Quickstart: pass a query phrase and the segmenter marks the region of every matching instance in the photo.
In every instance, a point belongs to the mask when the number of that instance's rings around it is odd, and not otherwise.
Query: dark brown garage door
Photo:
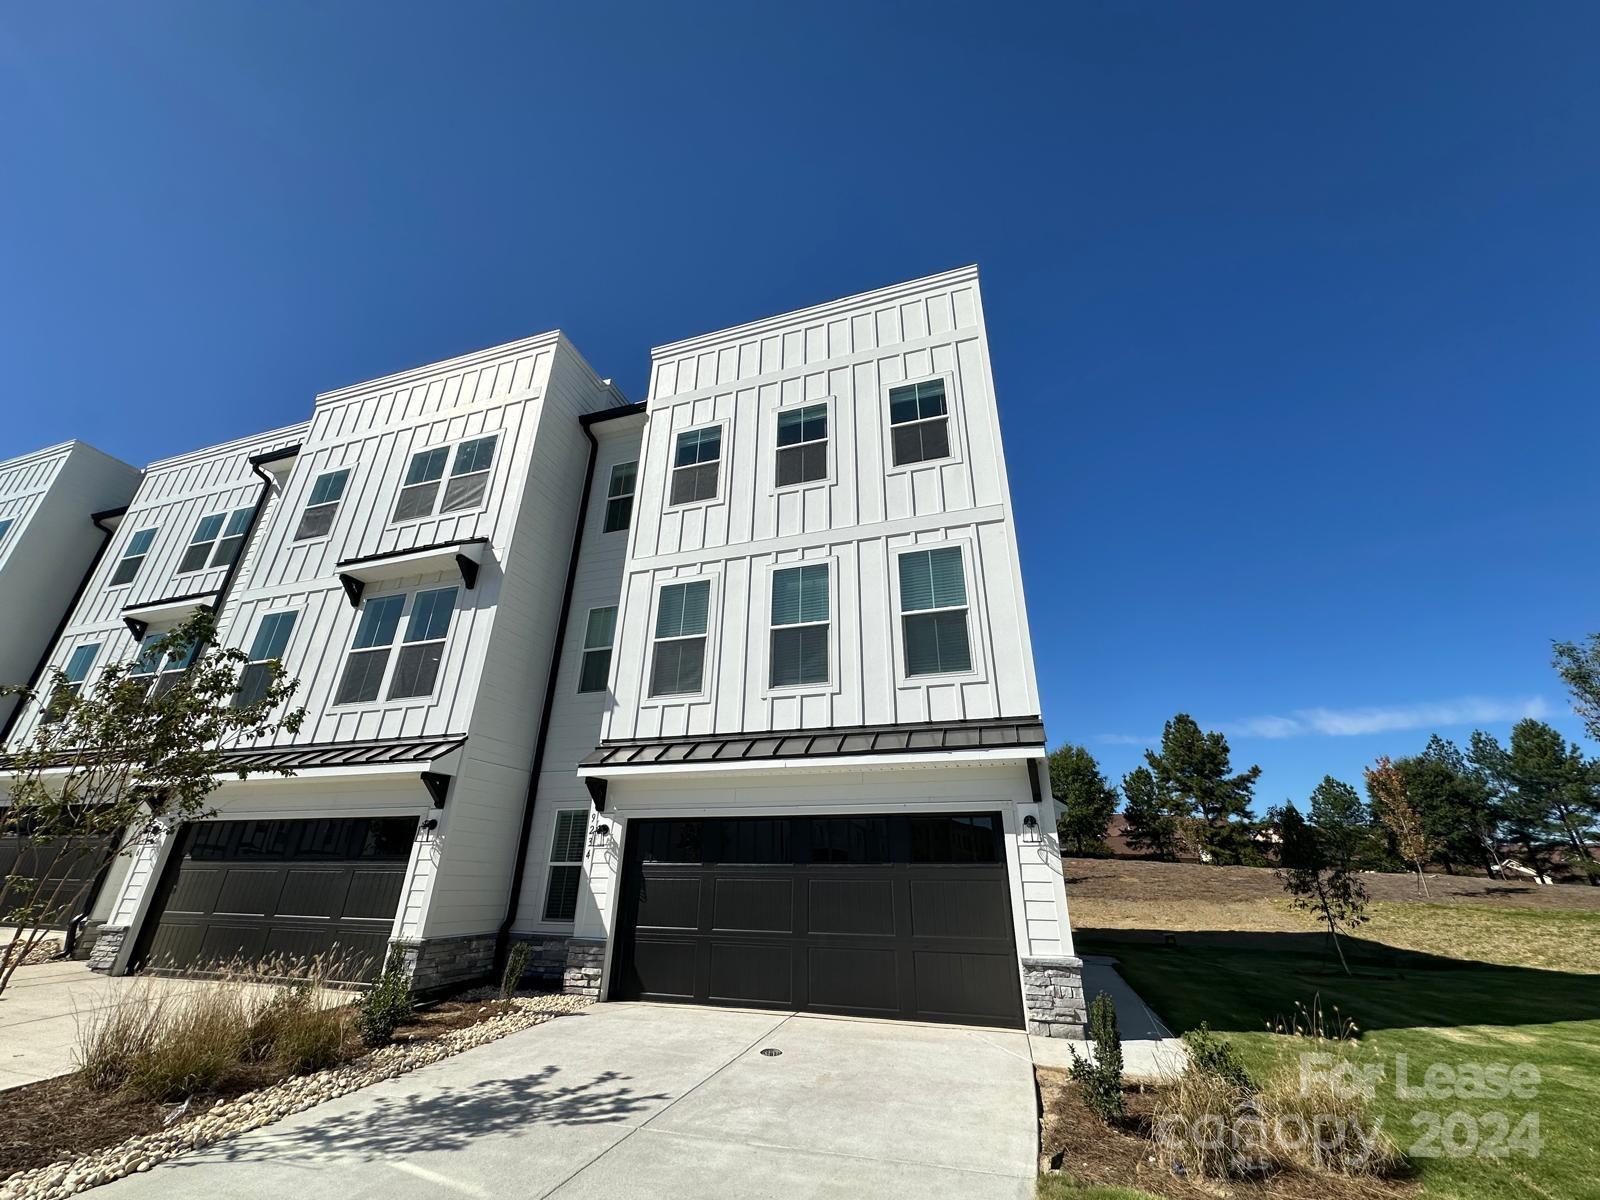
[[[1021,1002],[1001,820],[997,814],[747,818],[641,821],[629,823],[613,996],[1020,1027]]]
[[[417,818],[207,822],[186,827],[179,859],[166,870],[141,949],[142,964],[159,969],[210,969],[233,961],[308,960],[318,954],[342,960],[344,979],[371,979],[381,967],[403,885]]]
[[[15,875],[21,882],[11,884],[6,897],[9,919],[16,920],[26,905],[32,922],[47,928],[65,928],[73,917],[93,904],[96,880],[115,842],[110,838],[66,838],[44,842],[7,833],[0,836],[0,881]]]

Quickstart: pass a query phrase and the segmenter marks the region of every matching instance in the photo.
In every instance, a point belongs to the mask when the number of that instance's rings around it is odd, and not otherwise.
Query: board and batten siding
[[[548,922],[543,919],[552,839],[558,812],[572,810],[588,813],[591,795],[576,773],[578,762],[592,751],[599,740],[603,714],[612,701],[612,690],[583,693],[578,691],[588,612],[592,609],[618,604],[631,527],[609,533],[604,530],[608,486],[612,467],[638,459],[643,416],[601,422],[591,427],[599,445],[579,561],[560,661],[556,693],[537,789],[523,885],[514,928],[519,933],[571,933],[574,922]],[[613,651],[612,671],[617,669],[617,655]]]
[[[657,349],[640,468],[638,511],[622,593],[616,695],[604,736],[621,738],[1034,715],[1039,705],[1003,451],[975,269],[967,268]],[[897,600],[897,554],[946,544],[962,549],[967,584],[972,671],[949,675],[906,677]],[[830,565],[834,670],[828,685],[776,690],[768,687],[770,576],[774,568],[812,562]],[[699,578],[712,582],[705,693],[696,697],[652,699],[647,693],[656,594],[665,583]],[[951,456],[896,468],[889,452],[889,389],[899,383],[933,378],[946,383]],[[818,482],[779,489],[774,482],[777,415],[783,408],[825,402],[829,410],[829,474]],[[724,426],[722,480],[714,502],[668,507],[673,445],[679,432],[713,423]]]

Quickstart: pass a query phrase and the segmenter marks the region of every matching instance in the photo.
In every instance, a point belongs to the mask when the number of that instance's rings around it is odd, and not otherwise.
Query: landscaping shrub
[[[500,999],[510,999],[515,993],[525,972],[529,951],[528,945],[523,942],[517,942],[510,949],[505,970],[501,984]]]
[[[131,1061],[123,1089],[136,1096],[153,1101],[173,1101],[214,1087],[249,1054],[252,1000],[247,991],[229,982],[213,982],[159,1003],[150,1043]]]
[[[120,1088],[129,1078],[135,1063],[148,1054],[165,1021],[165,1001],[146,981],[129,989],[116,1004],[92,1013],[80,1023],[75,1057],[79,1070],[90,1087],[104,1091]]]
[[[1163,1092],[1154,1112],[1153,1135],[1160,1163],[1179,1175],[1214,1181],[1243,1178],[1269,1170],[1276,1163],[1266,1143],[1267,1128],[1249,1092],[1220,1073],[1199,1068],[1192,1063],[1172,1086]]]
[[[1327,1073],[1305,1078],[1297,1068],[1287,1064],[1272,1078],[1262,1096],[1262,1108],[1269,1118],[1275,1156],[1315,1173],[1362,1176],[1387,1176],[1395,1173],[1404,1161],[1391,1139],[1381,1131],[1379,1120],[1369,1112],[1369,1101],[1355,1088],[1342,1087]]]
[[[249,1039],[253,1058],[275,1061],[287,1074],[305,1073],[335,1064],[342,1059],[350,1027],[350,1013],[347,1006],[326,1001],[323,992],[309,980],[303,979],[275,990],[268,1001],[257,1010],[252,1023]]]
[[[358,1006],[357,1027],[362,1040],[367,1046],[375,1048],[388,1044],[397,1028],[412,1016],[415,1006],[410,979],[404,971],[402,953],[397,949],[391,952],[380,978],[365,995]]]
[[[1094,1058],[1081,1058],[1073,1050],[1073,1062],[1068,1074],[1078,1085],[1086,1105],[1109,1124],[1126,1118],[1126,1102],[1122,1089],[1123,1057],[1121,1041],[1114,1005],[1108,993],[1101,992],[1090,1003],[1088,1011],[1090,1037],[1094,1044]]]
[[[1183,1034],[1182,1040],[1188,1052],[1191,1068],[1215,1076],[1243,1093],[1252,1093],[1257,1090],[1232,1042],[1213,1033],[1203,1021],[1200,1026]]]

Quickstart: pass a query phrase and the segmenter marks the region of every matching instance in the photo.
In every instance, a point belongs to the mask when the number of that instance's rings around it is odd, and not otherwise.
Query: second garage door
[[[348,819],[208,822],[185,827],[177,861],[169,867],[148,920],[140,958],[145,965],[160,969],[208,969],[233,961],[252,963],[275,959],[306,960],[319,955],[342,960],[344,979],[370,979],[380,970],[403,887],[416,821],[414,817]]]
[[[1023,1020],[1002,827],[998,813],[974,814],[691,819],[629,822],[612,996],[1017,1027]]]

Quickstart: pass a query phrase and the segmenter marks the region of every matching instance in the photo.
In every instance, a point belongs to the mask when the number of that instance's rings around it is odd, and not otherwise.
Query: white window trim
[[[825,487],[837,483],[837,465],[836,442],[838,429],[835,419],[836,408],[834,396],[776,404],[772,410],[771,441],[772,456],[770,464],[773,491],[777,494],[784,494],[811,488]],[[816,479],[787,484],[777,483],[777,457],[780,450],[789,448],[777,445],[778,423],[783,413],[819,406],[825,407],[828,433],[825,439],[826,470],[823,476]],[[808,443],[795,443],[797,447]]]
[[[585,660],[589,653],[599,653],[601,648],[589,648],[586,644],[589,618],[598,610],[610,608],[620,617],[620,602],[590,606],[585,610],[583,623],[580,630],[577,671],[574,683],[574,694],[580,696],[608,696],[614,691],[612,683],[616,660],[617,643],[620,626],[614,617],[611,645],[606,648],[610,655],[605,686],[597,690],[585,690],[582,686]]]
[[[156,546],[156,542],[160,535],[160,526],[138,528],[131,530],[128,541],[123,548],[123,552],[113,561],[105,590],[130,587],[137,582]],[[128,549],[134,538],[144,531],[149,531],[153,534],[150,544],[142,554],[131,556],[139,558],[139,565],[131,578],[124,582],[119,583],[109,582],[129,557]]]
[[[553,808],[545,860],[546,870],[545,886],[539,907],[539,924],[548,927],[565,929],[574,924],[582,901],[583,872],[591,826],[587,808],[568,805]],[[564,920],[546,916],[556,867],[575,867],[579,873],[579,891],[572,918]],[[556,838],[562,813],[576,813],[583,822],[583,839],[579,857],[576,861],[563,860],[558,863],[553,857],[556,847]]]
[[[337,668],[331,680],[327,710],[342,713],[376,711],[406,705],[425,706],[438,701],[449,665],[448,648],[465,611],[461,584],[442,578],[435,582],[417,584],[408,588],[397,588],[379,593],[364,593],[362,606],[354,610],[354,619],[344,641]],[[387,697],[401,648],[406,645],[422,645],[426,642],[407,643],[405,633],[418,594],[455,587],[456,595],[448,631],[442,641],[447,650],[442,655],[439,669],[431,693],[392,699]],[[388,645],[390,653],[385,665],[376,700],[337,703],[338,689],[351,654],[357,652],[354,646],[365,604],[369,601],[395,596],[405,596],[393,639]],[[376,646],[363,649],[375,650]]]
[[[190,537],[184,544],[179,556],[178,566],[174,573],[175,577],[201,574],[208,571],[226,569],[231,563],[214,564],[213,560],[220,544],[229,537],[227,532],[230,522],[236,513],[249,511],[250,505],[241,505],[218,511],[206,512],[196,519],[190,533]],[[206,562],[199,567],[183,568],[182,561],[192,548],[200,544],[194,539],[201,523],[212,517],[221,517],[221,522],[216,535],[207,542]],[[244,535],[234,535],[243,537],[236,562],[243,558],[248,539],[248,527]]]
[[[406,452],[402,469],[388,506],[389,516],[384,528],[401,528],[424,522],[446,520],[483,512],[489,506],[495,473],[502,461],[502,448],[499,443],[504,440],[504,430],[487,430],[440,443],[414,447]],[[487,472],[473,472],[469,474],[488,474],[483,498],[477,506],[459,508],[444,512],[440,509],[460,447],[465,443],[478,441],[484,438],[493,438],[495,442],[493,459]],[[415,457],[442,448],[448,451],[443,471],[437,482],[438,486],[431,511],[427,514],[401,519],[393,517],[402,493],[406,487],[404,480]]]
[[[890,579],[893,604],[892,635],[895,658],[894,671],[897,688],[915,688],[955,681],[981,680],[986,678],[985,657],[976,631],[986,627],[981,617],[975,567],[976,559],[973,543],[966,539],[947,539],[938,541],[912,542],[890,547]],[[970,668],[966,670],[912,675],[907,672],[903,618],[909,615],[955,611],[955,607],[922,609],[909,614],[902,608],[899,561],[902,554],[934,550],[949,547],[959,548],[962,558],[963,578],[967,593],[966,620]]]
[[[351,494],[355,478],[355,465],[330,467],[317,471],[311,478],[311,484],[306,493],[306,500],[294,513],[288,540],[290,546],[312,545],[329,540],[333,535],[333,527],[338,518],[338,514]],[[298,539],[295,535],[309,508],[325,506],[310,504],[310,498],[314,493],[316,485],[322,477],[340,472],[348,472],[343,491],[337,501],[330,502],[335,511],[327,533]]]
[[[632,459],[625,459],[612,464],[606,475],[606,486],[601,498],[600,527],[602,536],[618,533],[628,533],[633,525],[633,518],[636,514],[639,488],[639,460],[637,456]],[[621,499],[624,494],[630,499],[628,523],[617,529],[607,528],[607,520],[612,501]],[[610,483],[617,470],[631,464],[634,468],[633,491],[615,496],[610,495]]]
[[[727,494],[731,462],[731,420],[724,419],[699,422],[691,422],[670,431],[668,444],[666,484],[662,513],[684,512],[721,503]],[[671,502],[672,489],[676,471],[676,446],[680,435],[714,427],[720,427],[721,433],[716,492],[710,497],[675,504]]]
[[[721,574],[712,570],[696,574],[658,579],[653,585],[646,632],[646,651],[640,678],[640,707],[656,708],[707,702],[710,698],[719,658],[720,639],[716,635]],[[702,689],[698,692],[653,696],[649,695],[657,640],[655,632],[663,588],[673,585],[703,581],[708,581],[706,648],[702,669]]]
[[[956,419],[961,403],[954,372],[937,371],[932,373],[912,375],[893,381],[881,381],[882,449],[883,468],[886,475],[900,475],[923,469],[931,469],[965,462],[964,445],[961,434],[961,423]],[[898,427],[891,423],[890,393],[894,389],[934,381],[943,381],[945,388],[947,435],[950,453],[945,457],[898,465],[893,462],[893,430]]]
[[[835,694],[842,691],[838,596],[839,563],[836,556],[774,561],[767,565],[765,573],[764,606],[760,611],[764,628],[761,651],[761,695],[765,698]],[[829,605],[829,641],[828,654],[829,680],[817,683],[772,685],[772,632],[778,628],[792,628],[798,626],[773,626],[771,616],[774,575],[779,571],[822,564],[828,568]]]

